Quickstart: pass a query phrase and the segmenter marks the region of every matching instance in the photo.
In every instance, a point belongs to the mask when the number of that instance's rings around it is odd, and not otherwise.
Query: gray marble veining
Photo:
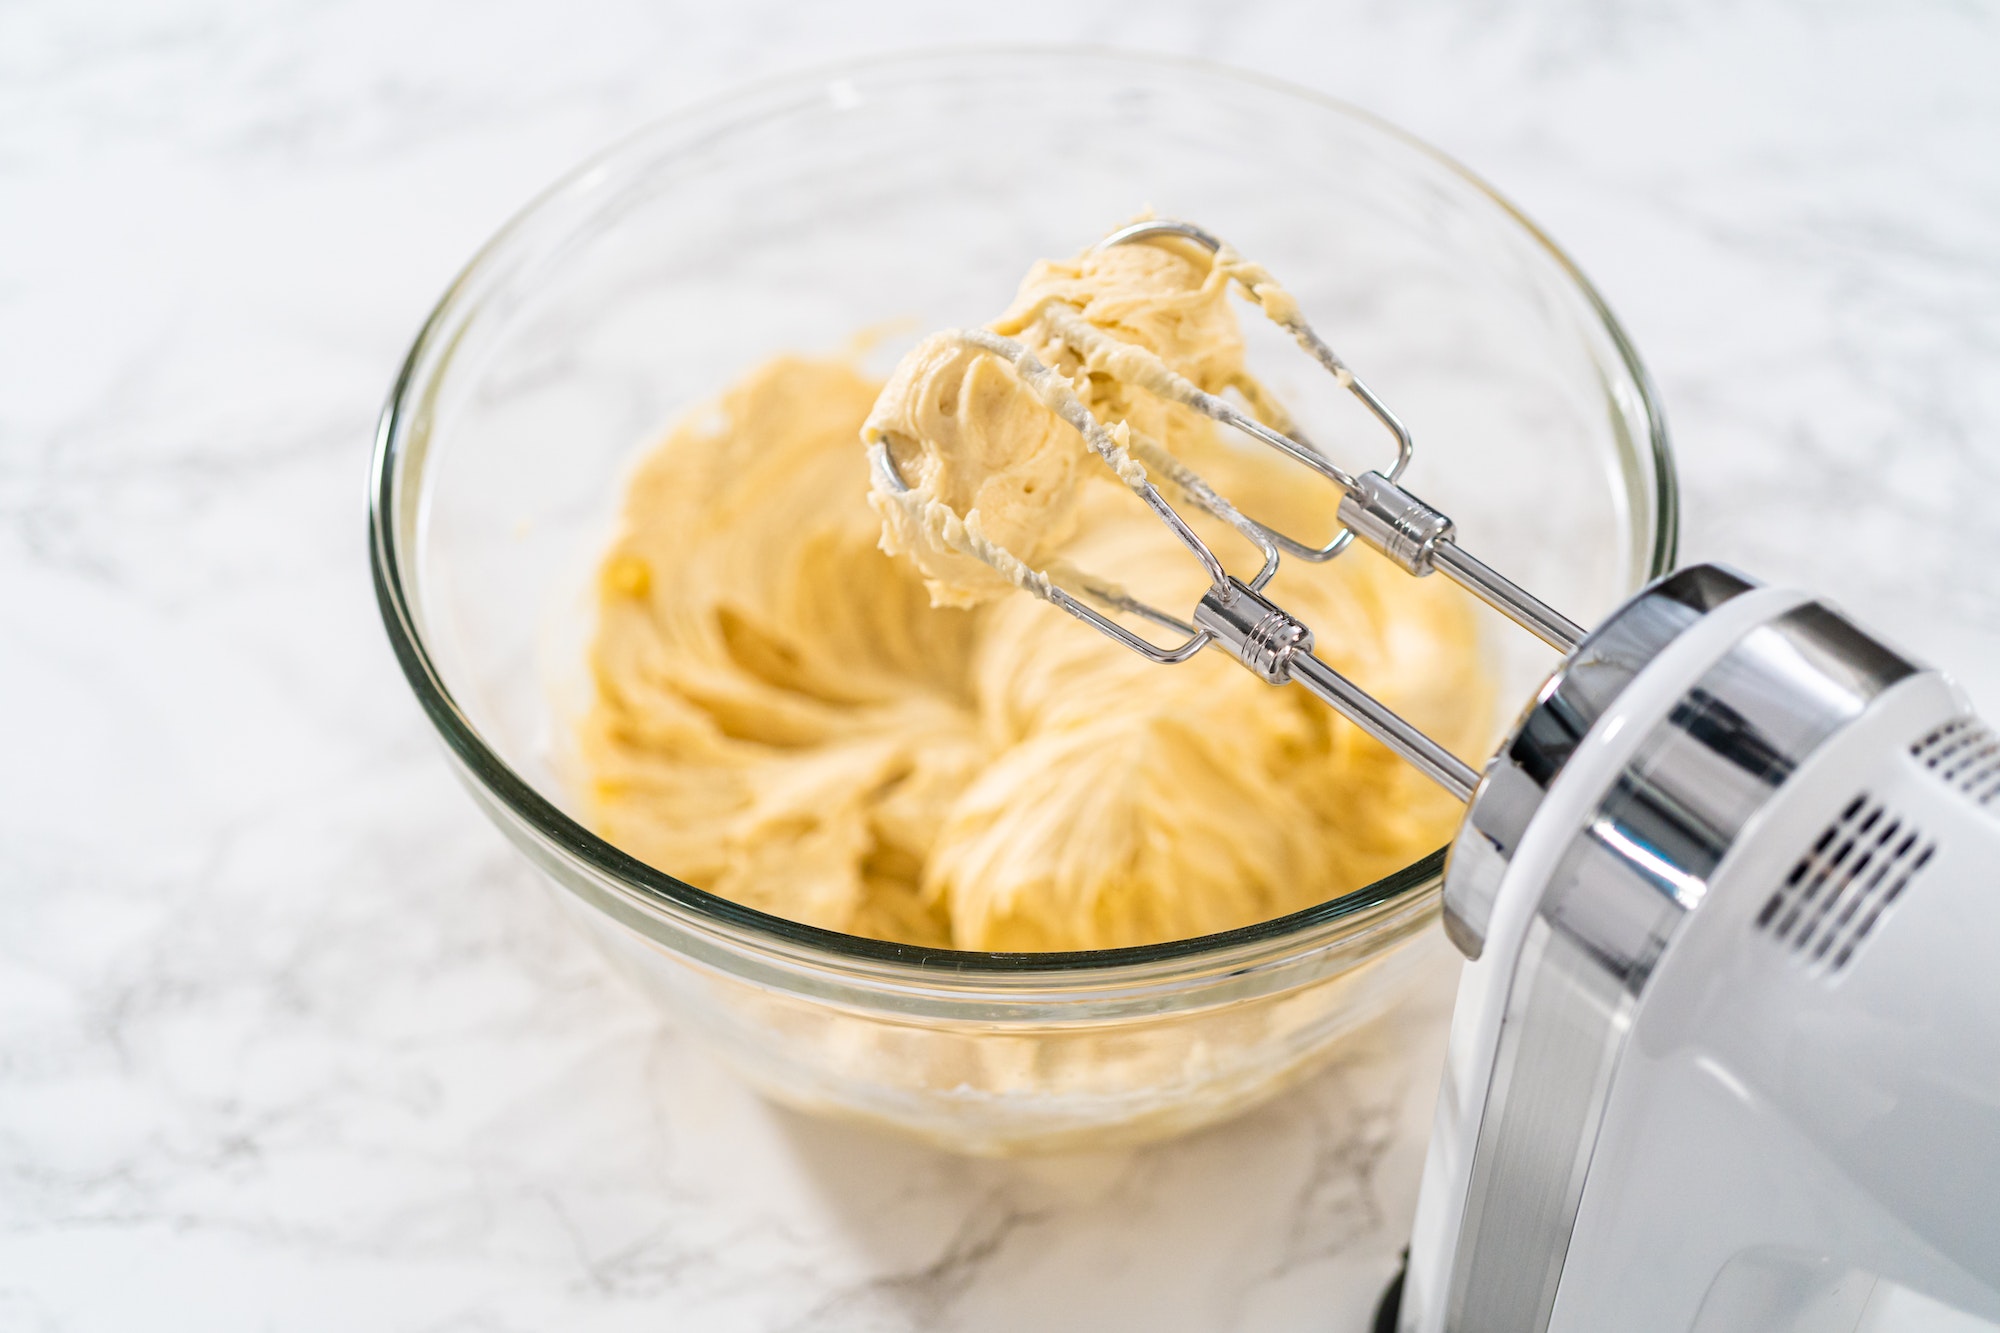
[[[1377,1040],[1291,1096],[1230,1126],[1143,1152],[1020,1164],[964,1161],[764,1107],[604,972],[447,777],[383,645],[363,566],[362,479],[373,417],[401,351],[453,268],[520,202],[583,153],[648,117],[745,78],[848,54],[948,41],[1051,38],[1208,55],[1329,90],[1410,126],[1498,183],[1572,250],[1635,334],[1666,398],[1686,484],[1686,552],[1823,587],[2000,706],[2000,19],[1981,5],[1335,3],[919,5],[390,4],[23,4],[0,9],[0,984],[0,1326],[9,1329],[627,1329],[1360,1329],[1406,1231],[1451,980],[1445,974]]]

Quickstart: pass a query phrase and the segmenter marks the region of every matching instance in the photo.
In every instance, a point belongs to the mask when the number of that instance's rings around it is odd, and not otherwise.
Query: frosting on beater
[[[595,822],[612,841],[680,877],[761,910],[856,934],[982,950],[1086,949],[1155,942],[1236,927],[1326,900],[1398,868],[1443,842],[1459,813],[1451,799],[1303,691],[1272,688],[1215,652],[1159,667],[1032,598],[1000,596],[1045,570],[1092,569],[1163,607],[1191,607],[1206,580],[1183,546],[1128,490],[1134,479],[1191,466],[1250,512],[1294,531],[1330,525],[1331,491],[1263,447],[1237,440],[1182,403],[1177,385],[1235,397],[1268,425],[1287,427],[1282,410],[1245,370],[1243,340],[1226,294],[1236,281],[1281,322],[1296,309],[1265,273],[1231,255],[1167,240],[1037,264],[990,333],[1017,343],[1048,371],[1040,383],[1017,358],[953,334],[924,339],[880,386],[845,362],[777,358],[675,429],[636,473],[600,580],[594,699],[581,742]],[[1447,744],[1471,752],[1487,742],[1490,696],[1466,599],[1439,580],[1415,580],[1362,549],[1324,566],[1283,567],[1272,593],[1320,631],[1319,654]],[[884,443],[907,492],[867,484],[859,438]],[[1085,410],[1116,455],[1107,469],[1064,413]],[[1218,552],[1247,549],[1219,521],[1187,515]]]

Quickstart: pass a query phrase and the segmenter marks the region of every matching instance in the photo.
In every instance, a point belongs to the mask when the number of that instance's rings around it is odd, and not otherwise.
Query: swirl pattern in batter
[[[923,341],[882,386],[844,359],[774,358],[677,426],[632,478],[619,533],[600,570],[594,701],[581,733],[592,814],[603,835],[653,865],[756,909],[841,931],[919,944],[993,950],[1093,949],[1192,937],[1282,915],[1369,883],[1441,845],[1459,814],[1451,798],[1301,690],[1271,688],[1216,652],[1170,668],[1154,665],[1012,586],[1015,581],[967,552],[966,533],[1033,566],[1101,570],[1161,606],[1192,606],[1205,581],[1186,551],[1005,360],[946,337]],[[1298,532],[1329,525],[1333,494],[1301,469],[1111,372],[1106,360],[1145,354],[1209,393],[1229,393],[1281,429],[1284,414],[1247,371],[1226,266],[1191,244],[1125,245],[1034,267],[1009,311],[989,327],[1030,347],[1119,439],[1184,460],[1252,514]],[[1491,697],[1468,600],[1440,580],[1414,580],[1361,547],[1326,566],[1284,567],[1271,593],[1319,631],[1319,654],[1449,746],[1474,753],[1488,740]],[[860,439],[887,440],[916,501],[871,497]],[[1194,517],[1217,551],[1249,550],[1217,523]]]

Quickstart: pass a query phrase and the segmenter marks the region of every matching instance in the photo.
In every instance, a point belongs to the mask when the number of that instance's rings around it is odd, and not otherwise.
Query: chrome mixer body
[[[1847,1333],[1899,1328],[1915,1304],[2000,1320],[2000,827],[2000,744],[1945,676],[1911,661],[1817,598],[1699,565],[1657,583],[1609,617],[1568,656],[1484,771],[1452,848],[1443,891],[1446,930],[1466,956],[1397,1324],[1406,1333],[1476,1330]]]

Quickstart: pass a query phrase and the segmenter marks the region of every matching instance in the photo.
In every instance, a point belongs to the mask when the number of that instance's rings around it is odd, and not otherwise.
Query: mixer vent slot
[[[1934,855],[1937,844],[1865,792],[1855,797],[1806,851],[1761,909],[1755,924],[1807,966],[1830,973],[1845,968],[1887,910]]]
[[[1911,756],[1948,784],[1983,806],[2000,800],[2000,735],[1975,717],[1960,717],[1931,731],[1910,747]]]

